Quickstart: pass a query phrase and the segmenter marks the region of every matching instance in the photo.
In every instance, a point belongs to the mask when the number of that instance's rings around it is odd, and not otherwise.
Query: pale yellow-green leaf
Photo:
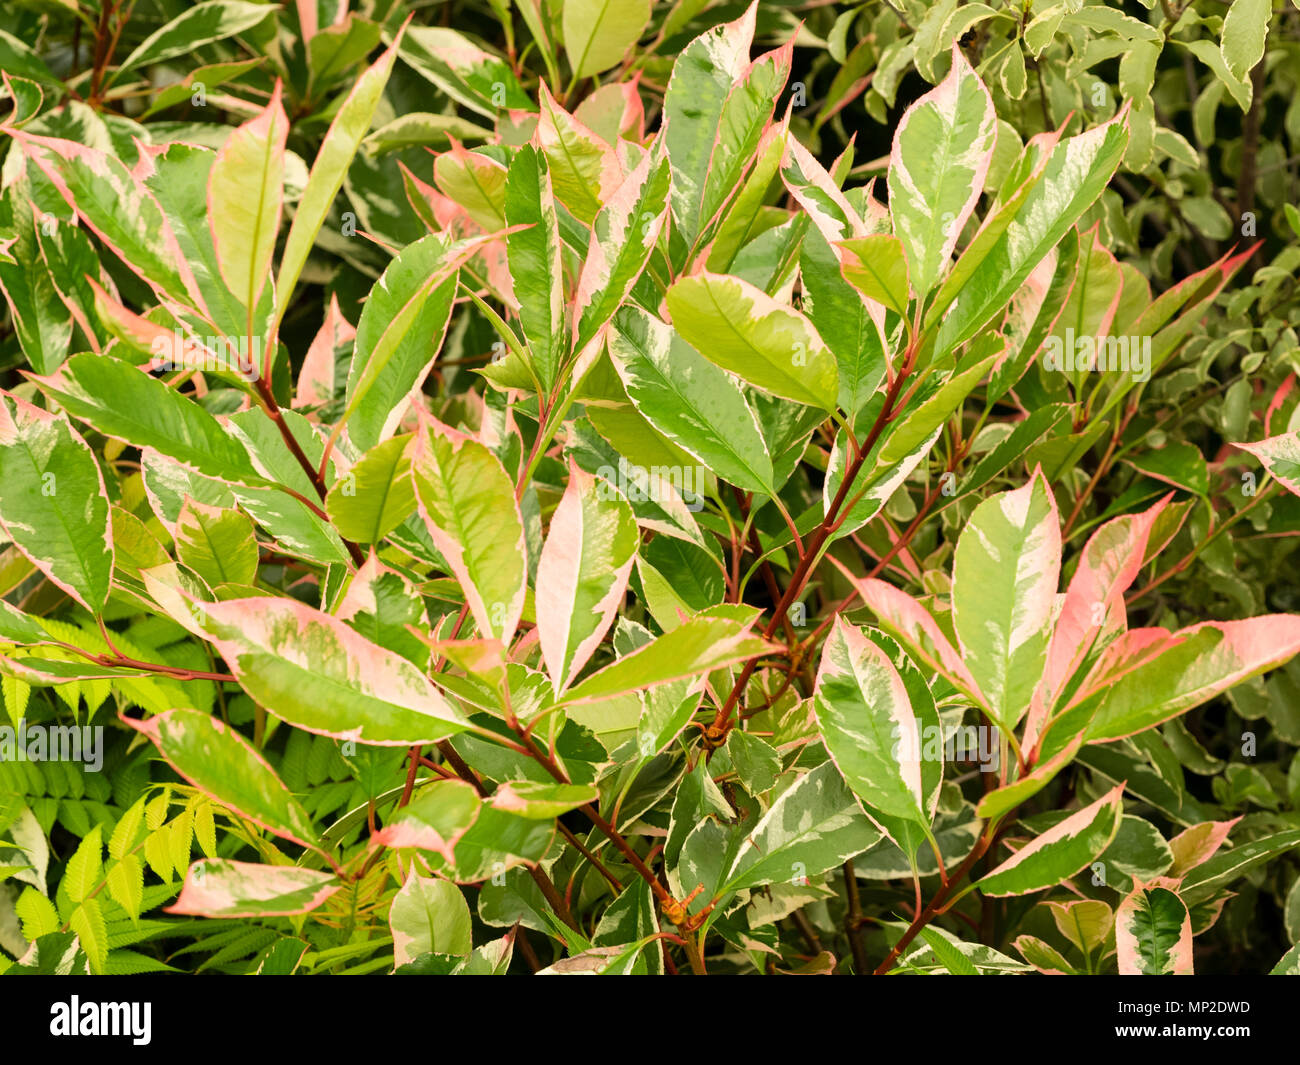
[[[139,917],[143,900],[143,863],[137,855],[129,854],[113,865],[109,870],[107,877],[107,887],[111,897],[122,907],[133,920]]]
[[[613,66],[621,60],[629,48],[638,40],[649,19],[651,5],[650,0],[566,0],[563,6],[562,26],[565,48],[576,79],[596,74]]]
[[[30,695],[31,687],[28,683],[16,677],[6,674],[0,680],[3,692],[3,700],[10,719],[16,728],[24,716]]]
[[[82,840],[77,849],[69,860],[64,875],[62,885],[68,896],[74,902],[81,902],[93,891],[99,879],[102,863],[102,827],[97,823]]]
[[[208,186],[208,203],[211,228],[222,278],[235,296],[251,311],[256,305],[269,278],[284,197],[285,145],[288,128],[278,84],[265,110],[232,133],[212,164]]]
[[[145,798],[141,796],[119,819],[110,837],[109,844],[109,855],[114,859],[120,859],[138,843],[144,822],[146,802]]]
[[[34,888],[28,886],[15,904],[14,909],[21,922],[23,936],[30,942],[43,935],[58,931],[60,924],[58,914],[52,902]]]
[[[84,901],[73,913],[69,921],[69,927],[77,936],[81,946],[87,957],[92,973],[102,973],[108,955],[108,940],[106,927],[101,907],[98,899],[91,898]]]

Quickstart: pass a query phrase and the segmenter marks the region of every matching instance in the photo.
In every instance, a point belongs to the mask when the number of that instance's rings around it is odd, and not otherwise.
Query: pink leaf
[[[1099,641],[1127,628],[1124,594],[1141,568],[1151,528],[1171,497],[1172,492],[1154,506],[1138,515],[1126,515],[1106,522],[1089,538],[1068,589],[1051,641],[1043,686],[1049,704]]]
[[[878,579],[865,580],[851,574],[834,557],[828,556],[852,583],[865,604],[876,614],[882,628],[901,642],[919,663],[941,674],[956,687],[982,704],[983,700],[978,687],[958,652],[941,630],[937,622],[920,602],[886,582]]]
[[[334,397],[335,383],[335,350],[354,339],[356,330],[344,317],[339,307],[337,293],[332,293],[322,326],[311,343],[299,373],[294,406],[301,407],[330,403]]]
[[[557,694],[569,685],[604,638],[623,599],[636,553],[637,534],[631,509],[621,500],[610,500],[602,507],[597,505],[597,480],[570,460],[570,481],[554,514],[542,552],[536,577],[536,613],[542,654]]]
[[[1169,840],[1170,848],[1174,855],[1174,864],[1170,871],[1172,876],[1180,878],[1194,868],[1202,864],[1214,855],[1226,840],[1231,830],[1241,820],[1240,816],[1229,821],[1215,822],[1204,822],[1190,827]]]

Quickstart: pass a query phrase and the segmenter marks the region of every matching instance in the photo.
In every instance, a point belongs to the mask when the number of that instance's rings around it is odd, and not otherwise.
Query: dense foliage
[[[445,973],[1300,973],[1300,414],[1297,267],[1300,257],[1300,11],[1293,0],[832,4],[539,0],[455,3],[51,0],[0,4],[0,290],[0,675],[0,969],[10,972]]]

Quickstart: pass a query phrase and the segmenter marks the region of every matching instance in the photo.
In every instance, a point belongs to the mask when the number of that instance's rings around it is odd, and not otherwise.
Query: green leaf
[[[317,846],[317,836],[310,817],[268,763],[247,740],[219,720],[199,711],[176,709],[132,724],[155,744],[165,760],[186,780],[214,799],[279,836],[305,846]]]
[[[1099,856],[1112,841],[1118,829],[1122,812],[1122,797],[1124,786],[1122,782],[1093,803],[1071,815],[1027,844],[975,884],[982,894],[989,896],[1023,895],[1055,886],[1078,872]]]
[[[1048,975],[1076,975],[1077,971],[1057,950],[1045,941],[1029,935],[1019,935],[1014,942],[1015,947],[1030,964],[1041,973]]]
[[[86,899],[98,884],[102,867],[102,827],[97,823],[80,842],[76,850],[68,861],[60,887],[72,902],[79,903]]]
[[[26,182],[17,182],[7,188],[0,200],[0,224],[11,228],[16,237],[6,248],[6,256],[0,260],[0,286],[9,304],[14,330],[24,355],[38,372],[47,373],[56,368],[66,357],[73,334],[73,319],[59,296],[51,271],[39,247],[38,222],[28,199],[29,188]]]
[[[34,136],[22,130],[13,134],[67,202],[94,233],[159,294],[202,309],[205,302],[176,237],[160,205],[141,179],[135,176],[115,155],[67,140]]]
[[[535,601],[539,643],[556,694],[569,686],[602,641],[623,599],[640,538],[631,506],[604,483],[571,463],[569,482],[552,519],[537,570]]]
[[[280,316],[284,312],[319,231],[333,204],[362,139],[369,129],[373,116],[385,89],[402,36],[400,30],[391,46],[358,79],[339,108],[322,142],[305,187],[297,203],[294,216],[281,258],[276,284]]]
[[[253,585],[257,574],[259,554],[253,522],[239,510],[209,506],[186,497],[174,531],[178,560],[196,573],[210,586],[226,583],[241,585]]]
[[[586,804],[598,801],[600,793],[596,785],[582,785],[550,783],[531,781],[512,781],[501,784],[492,796],[491,805],[493,809],[506,812],[530,820],[549,820]]]
[[[1138,887],[1121,902],[1115,917],[1115,936],[1119,975],[1191,975],[1193,970],[1192,953],[1192,923],[1187,907],[1177,894],[1165,888]]]
[[[1055,924],[1062,935],[1086,955],[1104,945],[1114,925],[1115,918],[1109,905],[1101,900],[1084,899],[1067,902],[1048,902]]]
[[[509,63],[501,57],[484,51],[465,36],[451,29],[433,26],[413,26],[406,32],[401,51],[402,58],[416,70],[461,104],[489,118],[494,118],[502,108],[513,110],[532,110],[535,104],[523,90]],[[528,20],[529,0],[520,6]],[[535,34],[540,44],[543,37]]]
[[[725,108],[736,83],[748,65],[755,24],[755,10],[752,5],[738,20],[709,29],[688,44],[676,58],[664,98],[664,142],[672,167],[672,199],[674,224],[687,246],[693,244],[707,220],[699,216]]]
[[[270,276],[284,198],[285,146],[289,124],[281,103],[279,82],[266,108],[231,134],[213,162],[209,176],[208,199],[213,240],[222,278],[232,293],[242,301],[251,321]],[[260,361],[261,350],[248,352],[251,357]],[[263,348],[271,348],[270,337],[262,339]]]
[[[953,624],[965,662],[984,696],[994,721],[1003,729],[1013,729],[1029,708],[1030,700],[1045,667],[1061,561],[1060,522],[1051,488],[1038,470],[1024,488],[991,497],[975,508],[958,542],[953,565]]]
[[[766,884],[801,881],[834,868],[866,850],[881,837],[878,831],[870,824],[833,764],[825,763],[800,778],[777,798],[749,835],[726,875],[724,891],[733,892]]]
[[[392,435],[406,411],[411,392],[419,386],[435,361],[448,325],[461,263],[469,256],[469,242],[454,242],[445,235],[433,234],[405,247],[390,264],[365,301],[357,328],[346,391],[346,406],[343,420],[349,420],[348,438],[359,450],[368,450]]]
[[[393,900],[389,915],[389,925],[393,938],[395,965],[403,965],[426,953],[448,954],[463,957],[472,951],[471,914],[459,887],[445,880],[422,877],[412,872]]]
[[[877,636],[878,643],[838,617],[824,646],[816,682],[813,705],[821,735],[834,762],[869,813],[910,858],[928,831],[937,806],[943,766],[942,732],[934,703],[924,680],[889,637]],[[885,647],[890,647],[910,674],[905,681]],[[909,832],[897,822],[907,822],[921,831]]]
[[[109,597],[113,565],[108,499],[100,469],[90,448],[73,430],[65,415],[56,417],[8,394],[0,396],[0,524],[5,534],[47,577],[89,610],[99,613]]]
[[[721,213],[715,236],[710,245],[706,261],[707,268],[713,272],[726,273],[732,266],[742,249],[763,232],[770,214],[766,205],[768,192],[780,169],[788,144],[788,129],[784,123],[777,123],[765,131],[756,151],[756,162],[732,201]]]
[[[649,19],[651,6],[650,0],[566,0],[562,9],[562,26],[564,46],[569,58],[574,78],[579,79],[600,73],[622,60],[626,52],[639,39]]]
[[[58,402],[68,413],[90,424],[95,430],[135,447],[153,448],[201,473],[218,478],[231,478],[254,484],[262,483],[244,448],[210,413],[160,380],[121,360],[89,353],[74,355],[50,377],[33,377],[39,387]]]
[[[589,677],[567,692],[563,701],[570,704],[606,699],[677,679],[694,676],[761,654],[776,646],[748,632],[751,623],[736,620],[730,617],[701,614],[691,619]]]
[[[1194,868],[1185,876],[1179,889],[1180,896],[1188,906],[1194,906],[1209,899],[1256,867],[1278,855],[1292,850],[1300,845],[1300,829],[1287,829],[1216,854]]]
[[[349,13],[344,20],[322,28],[312,34],[307,42],[308,62],[311,86],[317,90],[338,80],[351,66],[364,60],[380,40],[381,30],[379,24]]]
[[[396,848],[412,847],[441,854],[448,861],[454,861],[454,846],[479,816],[481,801],[473,787],[464,781],[443,779],[435,781],[418,792],[409,804],[394,812],[391,819],[374,837],[375,843]]]
[[[626,496],[641,526],[705,547],[706,542],[702,531],[681,492],[671,484],[671,478],[659,478],[659,488],[667,487],[668,492],[652,491],[647,469],[644,478],[635,463],[630,463],[625,455],[599,435],[589,418],[583,417],[568,423],[569,438],[566,455],[572,458],[585,470],[596,475],[606,484]],[[706,486],[692,482],[691,492],[696,499]],[[652,431],[644,419],[636,415],[648,431]]]
[[[771,744],[740,728],[733,728],[728,735],[726,748],[741,782],[752,795],[759,795],[771,789],[775,784],[781,769],[781,756]]]
[[[979,975],[975,964],[945,936],[938,929],[931,927],[924,927],[920,930],[922,937],[946,970],[952,975]]]
[[[143,887],[144,866],[140,856],[133,854],[128,854],[111,866],[106,878],[108,891],[112,899],[120,905],[133,920],[139,918],[143,903]]]
[[[508,175],[505,167],[484,152],[468,151],[454,142],[450,149],[436,156],[434,167],[435,182],[440,190],[455,203],[463,208],[473,222],[486,232],[495,232],[505,227],[505,188]]]
[[[72,914],[68,922],[69,928],[77,934],[78,940],[86,955],[93,973],[102,973],[107,959],[108,951],[108,934],[99,898],[87,898]]]
[[[251,699],[273,714],[303,729],[338,738],[380,745],[409,745],[439,740],[464,728],[460,713],[439,694],[417,666],[360,636],[343,622],[290,599],[257,597],[202,604],[199,616],[203,628]]]
[[[409,474],[411,463],[409,453],[412,436],[402,435],[382,442],[369,449],[329,491],[324,505],[339,535],[357,543],[376,544],[415,512],[417,506],[414,487]]]
[[[1269,975],[1300,975],[1300,944],[1297,944],[1285,953],[1275,966],[1270,971]]]
[[[609,339],[609,354],[630,398],[648,422],[663,435],[700,460],[717,475],[745,491],[774,495],[772,462],[756,414],[738,385],[728,374],[703,357],[668,326],[641,308],[627,307],[616,317],[616,327]]]
[[[561,107],[553,98],[543,81],[539,89],[540,115],[537,132],[538,140],[547,159],[555,196],[582,223],[590,225],[603,205],[623,180],[623,173],[614,150],[607,143]]]
[[[1248,111],[1252,104],[1253,84],[1248,78],[1236,76],[1228,67],[1221,47],[1207,37],[1185,42],[1178,42],[1209,68],[1219,80],[1215,85],[1226,89],[1243,112]],[[1212,97],[1215,101],[1223,95],[1219,92],[1216,97]],[[1244,58],[1244,49],[1240,57]]]
[[[27,886],[13,907],[22,923],[22,934],[30,943],[42,936],[58,932],[60,925],[60,918],[52,902],[34,888]]]
[[[0,65],[6,73],[19,75],[50,87],[61,87],[61,81],[50,70],[31,45],[0,29]]]
[[[865,407],[885,377],[886,357],[880,330],[867,303],[857,289],[846,281],[841,271],[839,256],[820,231],[813,229],[805,236],[800,251],[800,270],[803,293],[802,309],[836,358],[838,369],[838,403],[847,414],[855,415]]]
[[[909,108],[898,125],[888,171],[889,209],[906,258],[911,284],[919,299],[924,298],[944,272],[961,233],[979,197],[993,152],[997,126],[993,100],[958,46],[953,46],[951,72],[937,87]],[[883,271],[892,277],[897,271]]]
[[[383,125],[365,137],[362,145],[377,156],[408,148],[424,146],[444,148],[450,145],[452,137],[464,142],[490,140],[492,134],[484,128],[458,116],[423,112],[408,112]]]
[[[17,677],[6,675],[0,678],[0,693],[10,720],[15,728],[19,726],[25,714],[30,699],[31,685]]]
[[[412,475],[420,511],[435,545],[447,560],[462,589],[480,633],[508,645],[522,615],[526,586],[526,556],[523,525],[512,484],[499,460],[483,444],[430,418],[421,423],[412,457]]]
[[[474,822],[455,844],[455,860],[446,870],[460,882],[476,882],[488,879],[520,864],[536,863],[549,851],[556,833],[554,820],[530,820],[484,804]],[[442,868],[437,858],[430,861],[436,872]]]
[[[346,584],[346,592],[333,608],[333,613],[374,643],[393,651],[419,666],[428,666],[430,652],[428,646],[419,636],[427,622],[424,601],[413,585],[400,573],[383,566],[373,551]]]
[[[1131,735],[1159,724],[1260,673],[1284,663],[1300,651],[1300,619],[1293,615],[1268,615],[1234,621],[1201,623],[1171,634],[1158,630],[1133,630],[1112,643],[1085,682],[1071,707],[1071,714],[1088,721],[1085,734],[1089,741],[1104,741]]]
[[[838,390],[837,362],[804,315],[780,304],[746,281],[733,277],[703,273],[679,280],[668,290],[667,301],[674,327],[682,337],[706,358],[763,391],[830,412],[836,409]]]
[[[865,295],[901,316],[906,318],[909,298],[909,280],[903,245],[898,238],[887,234],[874,234],[841,242],[843,276]]]
[[[1207,465],[1199,448],[1190,443],[1169,443],[1162,447],[1145,450],[1125,460],[1143,474],[1199,495],[1206,495],[1210,486]]]
[[[225,334],[231,345],[240,342],[248,331],[248,316],[241,299],[230,291],[223,279],[213,242],[208,199],[208,188],[216,153],[208,149],[177,142],[170,145],[153,160],[154,172],[144,180],[146,188],[155,197],[174,233],[177,245],[193,275],[195,284],[203,294],[217,332]],[[256,367],[261,351],[248,351],[246,346],[242,353],[246,378],[254,376],[246,371]],[[227,359],[233,354],[237,360],[241,353],[227,348]]]
[[[38,114],[44,102],[44,92],[37,81],[15,75],[5,74],[4,87],[0,92],[0,97],[12,99],[13,111],[6,120],[6,124],[17,127],[25,124]]]
[[[756,152],[769,127],[774,109],[789,76],[793,44],[788,43],[777,50],[762,55],[742,71],[724,102],[716,129],[716,139],[700,193],[699,211],[700,237],[716,232],[714,226],[724,207],[736,194],[745,173],[751,166]]]
[[[278,9],[273,5],[244,2],[240,0],[208,0],[187,9],[148,37],[126,57],[118,69],[117,76],[127,71],[181,55],[194,54],[200,46],[234,36],[254,27]]]
[[[658,151],[646,156],[599,211],[594,221],[586,258],[574,298],[574,337],[572,349],[580,359],[596,348],[608,325],[644,270],[657,241],[667,213],[670,171],[666,158]]]
[[[208,917],[259,917],[284,916],[305,913],[317,908],[342,887],[333,874],[292,866],[277,866],[220,859],[204,859],[191,865],[179,898],[166,912],[175,914]]]
[[[1074,759],[1083,743],[1083,739],[1081,734],[1050,758],[1039,762],[1032,771],[986,793],[980,800],[976,809],[978,816],[988,819],[999,818],[1039,792],[1059,774]]]
[[[535,147],[526,144],[516,153],[508,171],[505,192],[505,220],[510,227],[529,227],[507,235],[507,252],[515,295],[520,304],[519,315],[530,358],[530,364],[544,393],[548,395],[556,381],[562,361],[568,353],[565,331],[565,298],[561,243],[549,168],[544,155]]]
[[[264,57],[242,59],[199,66],[189,71],[181,80],[157,87],[157,94],[140,119],[146,119],[161,111],[193,99],[197,87],[201,85],[206,93],[219,86],[238,79],[265,61]]]
[[[1245,83],[1255,66],[1263,58],[1269,22],[1273,12],[1272,0],[1233,0],[1223,22],[1220,46],[1224,62],[1228,69],[1236,78]]]
[[[1300,432],[1290,432],[1253,443],[1237,443],[1233,445],[1249,452],[1261,461],[1267,470],[1282,486],[1295,495],[1300,495]]]
[[[1022,283],[1101,193],[1121,161],[1129,138],[1124,112],[1111,121],[1056,145],[1006,203],[999,204],[961,255],[931,304],[926,321],[927,329],[937,329],[936,352],[948,352],[972,336],[1007,305]]]

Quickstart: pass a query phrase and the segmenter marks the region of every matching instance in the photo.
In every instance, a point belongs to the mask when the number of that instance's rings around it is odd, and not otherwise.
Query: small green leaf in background
[[[1246,83],[1252,70],[1264,55],[1268,25],[1273,12],[1272,0],[1232,0],[1222,26],[1221,47],[1223,58],[1228,70],[1238,79]]]
[[[567,0],[562,9],[563,40],[576,79],[596,74],[619,62],[645,29],[650,16],[651,0]]]

